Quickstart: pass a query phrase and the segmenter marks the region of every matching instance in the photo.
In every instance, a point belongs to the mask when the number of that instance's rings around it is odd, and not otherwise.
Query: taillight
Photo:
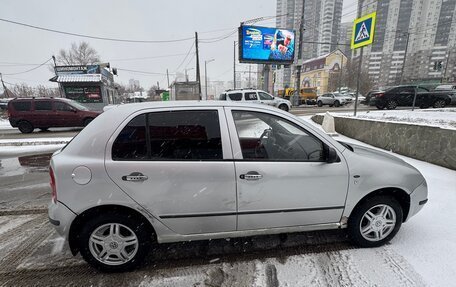
[[[384,95],[384,93],[381,93],[377,94],[374,96],[378,98],[379,97],[383,97]]]
[[[52,201],[54,204],[57,203],[57,193],[55,179],[54,173],[52,167],[49,168],[50,179],[51,193],[51,197]]]

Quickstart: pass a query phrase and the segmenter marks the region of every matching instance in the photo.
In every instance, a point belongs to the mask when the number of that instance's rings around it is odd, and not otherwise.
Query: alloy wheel
[[[374,206],[364,213],[359,226],[361,235],[368,241],[379,241],[387,237],[394,229],[396,225],[396,214],[393,208],[388,205],[383,204],[379,204]]]

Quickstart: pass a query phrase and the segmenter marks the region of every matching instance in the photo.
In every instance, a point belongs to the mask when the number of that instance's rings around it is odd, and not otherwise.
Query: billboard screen
[[[244,26],[244,25],[239,28],[239,61],[246,63],[265,63],[288,64],[293,63],[295,46],[295,35],[294,31],[290,30],[275,28],[252,26]]]

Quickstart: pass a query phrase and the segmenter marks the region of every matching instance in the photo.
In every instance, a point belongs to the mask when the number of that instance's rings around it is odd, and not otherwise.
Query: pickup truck
[[[399,106],[412,106],[414,97],[416,92],[415,106],[422,108],[434,107],[435,108],[443,108],[451,103],[451,93],[447,91],[435,91],[431,92],[426,88],[418,86],[408,85],[410,86],[398,86],[387,89],[384,91],[380,91],[372,93],[369,99],[369,106],[375,106],[379,109],[395,109]]]

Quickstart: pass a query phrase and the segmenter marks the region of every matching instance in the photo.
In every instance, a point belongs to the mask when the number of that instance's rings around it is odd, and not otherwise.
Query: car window
[[[30,111],[31,109],[31,102],[29,101],[17,101],[12,103],[13,106],[16,111]]]
[[[229,100],[236,101],[241,101],[242,99],[242,93],[230,93],[232,94],[228,94],[228,97],[231,99]]]
[[[247,160],[272,161],[276,160],[289,161],[322,161],[324,156],[323,149],[323,143],[300,127],[282,118],[268,114],[244,111],[232,111],[233,116],[242,152],[243,158]]]
[[[266,93],[262,92],[258,92],[258,93],[260,100],[273,100],[273,97],[270,95]]]
[[[145,113],[136,117],[127,124],[120,133],[113,144],[112,151],[112,160],[142,160],[147,159],[146,136],[146,118]]]
[[[425,93],[429,92],[426,88],[420,87],[418,87],[417,90],[418,93]]]
[[[172,112],[161,112],[151,113],[135,117],[121,132],[113,144],[112,153],[113,160],[214,160],[223,159],[221,136],[218,111],[174,111]]]
[[[57,101],[55,102],[54,103],[56,111],[60,111],[71,112],[75,110],[75,109],[71,107],[67,104],[62,102]]]
[[[226,100],[226,94],[224,93],[222,93],[219,98],[221,100]]]
[[[251,100],[257,100],[257,96],[256,92],[245,92],[244,97],[245,95],[245,99],[246,101]]]
[[[35,101],[35,110],[38,111],[51,111],[52,109],[52,102],[50,101]]]

